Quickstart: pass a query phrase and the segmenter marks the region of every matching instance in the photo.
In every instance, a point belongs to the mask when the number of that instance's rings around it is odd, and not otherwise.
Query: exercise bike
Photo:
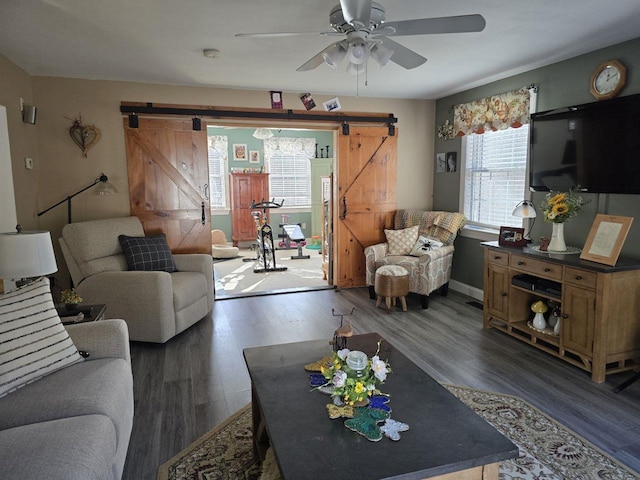
[[[282,229],[282,233],[278,236],[283,239],[278,243],[279,249],[292,249],[297,248],[298,254],[290,257],[292,260],[299,259],[309,259],[311,255],[305,255],[302,253],[302,249],[307,243],[301,228],[300,224],[288,224],[289,216],[283,214],[281,217],[283,222],[278,226]]]
[[[257,236],[256,253],[254,273],[258,273],[274,271],[285,271],[288,267],[277,267],[273,237],[273,231],[271,227],[267,222],[267,211],[272,208],[279,208],[284,204],[284,199],[279,203],[272,201],[262,201],[257,203],[252,200],[251,209],[262,209],[262,213],[259,211],[252,211],[251,214],[254,218],[256,224]]]

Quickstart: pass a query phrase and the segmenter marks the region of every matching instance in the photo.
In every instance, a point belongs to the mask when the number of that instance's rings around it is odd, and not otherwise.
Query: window
[[[226,187],[227,169],[228,136],[209,135],[208,138],[208,154],[209,176],[209,185],[210,205],[211,209],[226,209],[228,204]]]
[[[463,203],[463,211],[472,225],[497,228],[501,226],[522,227],[522,219],[512,216],[513,209],[524,197],[525,192],[529,126],[526,124],[521,127],[464,136],[462,146],[463,166],[461,182],[461,203]]]
[[[265,160],[268,166],[269,176],[269,196],[279,202],[284,199],[284,207],[309,207],[311,203],[311,176],[310,159],[314,156],[315,138],[296,138],[274,137],[264,141]]]

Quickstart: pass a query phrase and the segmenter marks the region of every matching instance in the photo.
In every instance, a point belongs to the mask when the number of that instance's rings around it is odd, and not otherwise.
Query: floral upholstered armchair
[[[463,214],[455,212],[433,211],[410,209],[403,209],[396,212],[394,220],[394,230],[385,230],[387,242],[366,247],[364,251],[366,259],[366,279],[371,298],[375,299],[374,285],[376,269],[384,265],[401,265],[409,272],[409,291],[420,295],[422,308],[428,308],[429,295],[438,288],[443,295],[447,294],[454,250],[453,241],[468,219]]]

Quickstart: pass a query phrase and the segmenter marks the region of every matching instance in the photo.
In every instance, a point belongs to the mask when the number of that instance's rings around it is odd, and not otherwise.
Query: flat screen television
[[[537,113],[532,115],[530,129],[530,190],[535,191],[567,191],[580,185],[580,191],[598,193],[617,193],[640,194],[640,94]]]

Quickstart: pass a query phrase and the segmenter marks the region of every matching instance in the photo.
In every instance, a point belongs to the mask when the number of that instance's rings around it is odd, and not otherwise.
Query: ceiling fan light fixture
[[[337,43],[328,51],[322,53],[322,57],[327,65],[334,69],[337,69],[338,65],[345,57],[347,52],[341,44]]]
[[[351,63],[358,65],[366,63],[368,59],[369,55],[369,50],[366,44],[362,43],[355,43],[350,46],[349,53],[348,57]]]
[[[358,64],[356,64],[352,62],[351,61],[348,65],[346,70],[349,74],[354,76],[362,74],[366,72],[366,63]]]
[[[373,47],[370,50],[370,54],[373,59],[382,67],[388,63],[393,55],[394,51],[380,43],[374,43]]]
[[[264,128],[257,128],[252,135],[254,137],[258,139],[263,140],[270,138],[274,136],[274,134],[270,129]]]

